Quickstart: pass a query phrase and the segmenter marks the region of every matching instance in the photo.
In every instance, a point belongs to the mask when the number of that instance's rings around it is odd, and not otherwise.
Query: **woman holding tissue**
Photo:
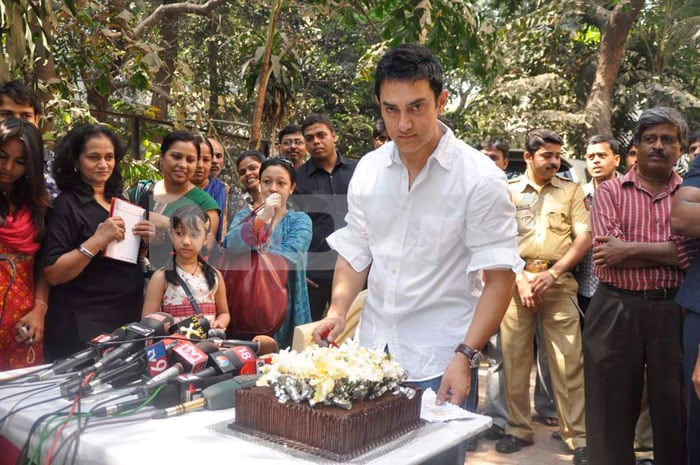
[[[312,237],[311,219],[306,213],[287,210],[287,200],[295,188],[296,173],[290,161],[280,158],[270,158],[262,162],[258,175],[262,200],[262,205],[254,210],[244,208],[235,215],[225,239],[226,251],[241,252],[255,249],[259,243],[263,243],[265,250],[283,257],[288,262],[289,270],[287,281],[287,312],[283,326],[274,336],[280,348],[290,346],[294,327],[311,321],[307,288],[305,279],[308,248]]]
[[[84,349],[85,343],[100,333],[110,332],[126,323],[139,320],[143,301],[144,276],[139,265],[104,257],[102,251],[110,242],[123,240],[126,234],[138,235],[147,242],[155,235],[155,226],[147,221],[139,222],[132,231],[127,231],[122,218],[109,216],[112,197],[122,197],[123,180],[119,166],[125,154],[123,145],[113,131],[105,126],[90,124],[82,124],[75,127],[58,143],[52,168],[54,177],[61,192],[47,216],[47,236],[41,250],[40,262],[51,288],[46,318],[45,339],[46,360],[51,361]]]

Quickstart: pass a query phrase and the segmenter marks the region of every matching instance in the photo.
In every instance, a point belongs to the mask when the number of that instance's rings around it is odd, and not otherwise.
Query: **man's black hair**
[[[374,91],[376,98],[380,100],[380,89],[383,81],[407,81],[412,83],[426,78],[437,99],[443,89],[443,70],[442,65],[438,58],[422,45],[416,44],[404,44],[385,53],[378,63],[375,72],[375,87]]]

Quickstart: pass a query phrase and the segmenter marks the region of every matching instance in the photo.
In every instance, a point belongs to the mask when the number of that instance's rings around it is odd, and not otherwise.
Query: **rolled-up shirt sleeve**
[[[471,273],[479,270],[498,269],[510,269],[517,274],[523,270],[524,263],[519,255],[517,243],[517,228],[515,218],[515,208],[510,200],[505,180],[482,177],[473,191],[472,197],[469,201],[469,208],[466,215],[466,225],[465,244],[472,254],[466,273]]]
[[[697,239],[684,236],[675,235],[671,234],[670,239],[676,246],[678,251],[678,258],[679,262],[678,267],[683,270],[687,270],[689,267],[691,262],[700,250],[700,241]]]
[[[370,248],[368,231],[361,204],[362,200],[362,196],[361,192],[362,188],[361,181],[359,176],[353,176],[349,184],[347,197],[348,203],[348,212],[345,218],[346,222],[346,226],[334,232],[326,238],[327,244],[349,263],[355,271],[359,272],[367,268],[372,263],[372,256]]]
[[[591,232],[590,214],[586,206],[585,194],[582,188],[577,184],[571,206],[572,228],[575,237],[587,232]]]
[[[619,211],[619,201],[615,197],[611,189],[612,184],[616,180],[611,180],[603,183],[599,186],[593,199],[592,216],[591,214],[594,238],[597,236],[608,236],[626,240],[625,234],[623,233],[620,222]]]

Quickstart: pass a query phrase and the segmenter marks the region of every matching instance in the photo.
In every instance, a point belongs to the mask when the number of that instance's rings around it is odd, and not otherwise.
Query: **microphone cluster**
[[[166,408],[198,398],[211,386],[241,375],[255,375],[266,360],[264,356],[279,351],[275,339],[260,334],[251,341],[225,339],[225,332],[209,328],[209,320],[200,315],[194,315],[175,324],[171,315],[159,311],[146,316],[139,322],[130,323],[108,334],[99,335],[90,341],[88,348],[54,364],[44,371],[26,378],[27,382],[39,381],[66,374],[71,375],[60,383],[61,395],[65,397],[88,394],[108,384],[113,387],[134,386],[128,394],[135,394],[137,398],[117,405],[98,409],[95,415],[108,415],[131,409],[144,403],[145,399],[160,388],[153,404],[160,408]]]

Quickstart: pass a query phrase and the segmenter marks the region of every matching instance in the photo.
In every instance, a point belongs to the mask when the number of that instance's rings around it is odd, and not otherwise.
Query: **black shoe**
[[[472,437],[466,440],[466,451],[471,452],[473,452],[477,450],[478,446],[478,438],[476,437]]]
[[[497,442],[495,448],[497,452],[505,454],[509,454],[514,453],[520,450],[524,447],[530,446],[535,443],[532,441],[525,440],[509,434],[507,434]]]
[[[589,463],[587,456],[587,451],[586,447],[579,447],[573,450],[573,465],[588,465]]]
[[[638,462],[638,465],[654,465],[654,460],[650,459],[643,459]]]
[[[555,431],[551,433],[551,437],[553,440],[562,441],[563,439],[559,431]]]
[[[495,441],[499,440],[505,436],[505,432],[503,428],[495,424],[494,424],[484,433],[483,437],[488,440],[492,440]]]

